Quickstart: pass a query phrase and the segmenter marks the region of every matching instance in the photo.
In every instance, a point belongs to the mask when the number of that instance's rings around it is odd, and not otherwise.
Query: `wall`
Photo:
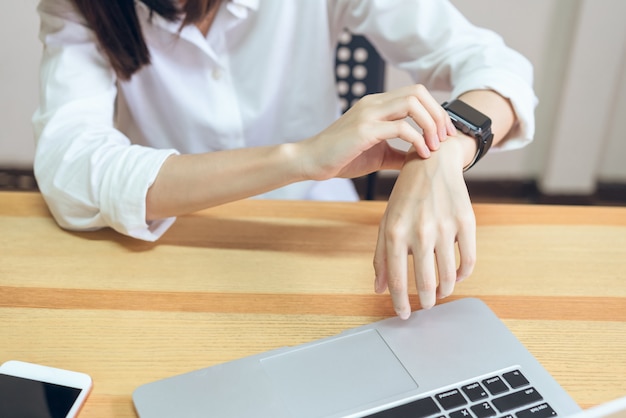
[[[599,2],[584,0],[580,5],[570,46],[570,54],[562,74],[563,86],[554,121],[548,158],[540,179],[541,188],[548,192],[592,193],[595,189],[596,180],[615,181],[626,179],[626,144],[624,130],[619,126],[625,118],[624,93],[626,89],[626,27],[623,23],[623,18],[626,14],[626,3],[621,0],[611,0]]]
[[[0,99],[0,168],[31,168],[34,150],[34,143],[30,119],[37,106],[38,94],[38,79],[37,72],[41,50],[41,45],[37,37],[39,25],[36,9],[37,0],[19,0],[17,1],[4,1],[0,21]]]
[[[626,3],[622,0],[522,0],[452,0],[471,21],[479,25],[491,28],[502,34],[506,42],[529,58],[535,66],[536,76],[535,88],[540,101],[537,111],[537,132],[535,142],[523,150],[489,155],[467,176],[478,179],[536,179],[545,193],[592,193],[597,180],[626,183],[626,138],[621,123],[626,117],[626,27],[620,19],[626,15]],[[38,21],[35,9],[38,0],[6,1],[0,28],[0,108],[0,168],[31,168],[34,147],[30,118],[37,105],[37,68],[42,47],[37,39]],[[404,74],[389,70],[387,81],[390,88],[411,82]]]

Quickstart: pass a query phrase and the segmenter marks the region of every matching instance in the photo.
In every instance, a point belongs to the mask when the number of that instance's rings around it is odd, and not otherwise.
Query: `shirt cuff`
[[[154,241],[161,237],[174,222],[176,218],[172,217],[148,222],[146,220],[146,198],[148,190],[155,180],[165,160],[172,155],[179,154],[174,150],[156,150],[134,145],[128,148],[126,158],[119,158],[115,164],[119,167],[110,167],[103,181],[100,198],[101,206],[100,210],[106,224],[122,234],[146,241]]]
[[[457,97],[466,92],[473,90],[492,90],[510,100],[517,118],[517,123],[503,140],[494,146],[494,150],[510,150],[522,148],[533,140],[535,129],[535,120],[534,111],[538,101],[531,87],[526,80],[514,74],[486,70],[473,72],[456,85],[452,93],[452,97]]]

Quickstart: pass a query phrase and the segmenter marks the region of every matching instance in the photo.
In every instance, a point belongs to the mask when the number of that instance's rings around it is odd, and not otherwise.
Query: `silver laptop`
[[[478,299],[467,298],[439,305],[429,310],[418,310],[406,321],[392,318],[349,330],[335,336],[294,347],[287,347],[139,386],[133,394],[134,407],[141,418],[202,417],[308,418],[353,417],[399,418],[440,417],[465,418],[499,417],[534,418],[575,415],[581,409],[486,305]]]

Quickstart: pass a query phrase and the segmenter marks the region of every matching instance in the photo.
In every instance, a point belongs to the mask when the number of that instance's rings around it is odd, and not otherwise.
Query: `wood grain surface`
[[[91,232],[71,232],[58,228],[39,193],[1,192],[0,197],[0,362],[17,359],[86,372],[94,379],[94,388],[81,417],[136,417],[131,400],[132,391],[141,384],[278,347],[299,344],[393,315],[389,295],[374,295],[372,258],[384,202],[333,203],[289,201],[241,201],[182,217],[155,244],[134,240],[107,229]],[[476,204],[478,263],[472,277],[458,285],[453,296],[441,302],[475,296],[485,301],[581,406],[588,407],[626,394],[626,208]],[[412,306],[419,310],[419,303],[412,284]]]

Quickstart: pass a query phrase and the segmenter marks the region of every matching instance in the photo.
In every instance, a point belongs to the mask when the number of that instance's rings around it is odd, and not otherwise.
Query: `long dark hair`
[[[94,31],[114,70],[121,79],[128,79],[143,66],[150,63],[150,54],[143,36],[136,11],[134,0],[72,0],[79,11],[85,18],[88,24]],[[222,0],[186,0],[181,7],[180,0],[141,0],[151,11],[160,15],[167,20],[174,21],[184,16],[182,25],[194,23],[199,21],[220,4]]]

